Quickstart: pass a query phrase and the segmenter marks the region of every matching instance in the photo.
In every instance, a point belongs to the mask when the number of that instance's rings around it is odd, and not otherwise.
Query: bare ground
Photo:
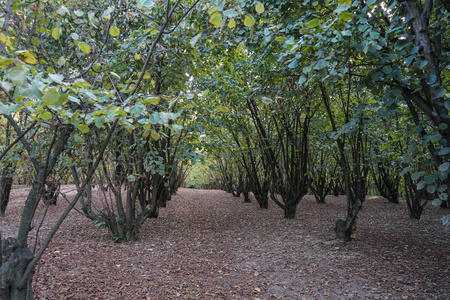
[[[268,210],[259,209],[256,200],[249,204],[222,191],[181,189],[160,213],[160,217],[146,222],[136,243],[113,243],[111,235],[104,229],[97,227],[76,211],[72,211],[53,240],[38,266],[34,279],[36,299],[450,299],[450,234],[444,231],[439,219],[450,211],[428,206],[421,220],[409,220],[405,203],[391,204],[378,197],[368,197],[360,216],[354,241],[347,243],[334,240],[333,223],[345,214],[345,197],[327,197],[327,204],[316,204],[312,196],[308,196],[299,204],[296,220],[285,220],[281,210],[272,203]],[[5,218],[0,219],[3,238],[17,231],[19,216],[27,192],[24,188],[15,190]],[[40,228],[39,243],[68,202],[61,197],[57,205],[48,208],[46,220]],[[35,234],[45,210],[43,205],[37,215],[33,233]],[[74,193],[73,187],[67,185],[64,189],[69,200]]]

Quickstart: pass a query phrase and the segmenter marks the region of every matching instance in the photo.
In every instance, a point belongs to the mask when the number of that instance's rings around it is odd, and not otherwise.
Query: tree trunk
[[[246,188],[243,192],[244,199],[244,203],[251,203],[251,201],[249,197],[249,192]]]
[[[427,199],[422,205],[421,201],[421,197],[422,198],[420,193],[418,193],[417,189],[409,173],[408,173],[404,175],[406,199],[407,204],[410,217],[410,218],[415,219],[420,219],[425,207],[428,203]]]
[[[341,219],[336,220],[334,231],[335,231],[336,238],[342,240],[347,241],[351,241],[354,230],[355,223],[350,220],[349,216],[348,215],[345,221]]]
[[[60,193],[60,182],[51,180],[52,181],[47,181],[44,192],[43,193],[43,199],[45,204],[50,205],[56,205],[57,203],[57,199]]]
[[[316,203],[322,204],[326,204],[325,199],[327,195],[327,192],[329,192],[329,189],[327,190],[326,191],[323,185],[327,184],[324,182],[326,181],[322,181],[322,186],[317,187],[319,188],[314,188],[313,184],[312,186],[311,184],[311,189],[316,200]]]
[[[288,202],[289,203],[285,203],[284,208],[284,217],[287,219],[295,219],[297,205],[292,204]]]
[[[267,209],[268,209],[268,197],[269,199],[268,190],[264,188],[259,201],[260,208]]]
[[[320,204],[324,204],[326,203],[325,198],[326,200],[326,195],[321,195],[314,193],[315,199],[316,199],[316,203]]]
[[[0,182],[0,216],[4,217],[6,210],[9,201],[11,188],[12,188],[13,178],[13,173],[10,172],[10,165],[8,165],[3,169]]]
[[[5,300],[33,300],[33,294],[31,285],[32,275],[28,278],[27,284],[22,289],[19,285],[26,270],[28,265],[33,260],[33,253],[27,248],[20,248],[18,242],[15,238],[9,238],[2,241],[2,246],[0,255],[5,259],[0,267],[0,299]]]

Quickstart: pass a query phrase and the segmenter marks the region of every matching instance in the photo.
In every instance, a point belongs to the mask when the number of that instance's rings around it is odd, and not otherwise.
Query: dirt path
[[[271,202],[269,210],[261,210],[255,201],[249,204],[222,191],[212,191],[181,189],[161,212],[160,217],[146,222],[138,242],[117,244],[111,242],[111,236],[103,229],[96,227],[74,210],[53,240],[36,271],[36,299],[450,299],[450,235],[444,232],[439,218],[450,211],[428,206],[421,221],[410,220],[404,204],[393,205],[380,198],[369,198],[359,218],[355,241],[344,243],[333,240],[333,226],[336,219],[345,213],[345,197],[328,197],[326,205],[318,205],[310,195],[300,203],[295,221],[283,219],[281,210]],[[64,200],[47,212],[50,220],[54,220],[64,207]],[[19,213],[11,211],[5,219],[13,220]],[[46,223],[41,230],[45,232],[51,225]]]

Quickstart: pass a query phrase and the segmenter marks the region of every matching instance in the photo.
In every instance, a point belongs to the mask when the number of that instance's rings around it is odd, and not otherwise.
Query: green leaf
[[[229,108],[219,105],[218,107],[221,112],[225,113],[229,112]]]
[[[200,33],[198,34],[192,38],[190,39],[190,43],[192,47],[195,47],[196,44],[200,39],[202,35],[202,33]]]
[[[446,155],[450,153],[450,149],[449,147],[445,147],[441,149],[438,153],[438,155]]]
[[[74,137],[75,142],[79,143],[83,143],[85,142],[83,138],[77,134],[75,134]]]
[[[14,84],[22,86],[26,81],[26,76],[29,70],[20,65],[17,66],[15,66],[9,70],[8,75],[8,77]]]
[[[447,91],[444,87],[440,86],[436,89],[436,97],[439,98],[444,97],[444,95],[445,95]]]
[[[416,190],[420,190],[423,189],[426,185],[426,183],[422,181],[423,182],[419,182],[416,187],[418,189]]]
[[[244,20],[244,24],[246,27],[250,27],[254,25],[255,24],[255,20],[254,19],[251,15],[247,14]]]
[[[230,19],[230,20],[228,24],[228,27],[231,29],[235,27],[236,26],[236,22],[234,18]]]
[[[258,2],[257,4],[256,2],[255,9],[258,14],[262,14],[265,10],[265,9],[264,5],[260,2]]]
[[[127,132],[131,134],[134,128],[132,124],[126,120],[123,120],[118,123],[123,126]]]
[[[427,176],[426,176],[424,180],[427,184],[433,184],[434,182],[438,177],[438,175],[436,174],[431,174]]]
[[[58,58],[58,63],[57,61],[58,66],[62,66],[65,65],[66,61],[67,60],[63,57],[65,56],[60,56],[59,60]]]
[[[84,12],[80,10],[75,10],[74,13],[76,16],[80,17],[84,15]]]
[[[417,60],[416,63],[419,69],[422,69],[429,63],[425,60]]]
[[[31,84],[26,83],[23,87],[20,87],[19,91],[22,96],[26,98],[31,99],[37,100],[42,98],[42,94],[39,89],[34,86]]]
[[[442,221],[443,225],[445,225],[449,223],[450,223],[450,215],[448,216],[446,216],[442,217]]]
[[[436,187],[433,185],[429,185],[428,187],[427,185],[427,189],[426,187],[428,193],[432,194],[433,193],[436,191]]]
[[[8,106],[4,104],[0,101],[0,113],[7,115],[10,115],[12,111],[12,109]]]
[[[409,43],[410,42],[406,39],[399,39],[399,41],[398,39],[394,45],[395,49],[397,50],[401,50],[406,47]]]
[[[215,7],[211,7],[208,11],[209,16],[210,15],[218,11],[218,7],[217,6],[213,6]]]
[[[160,135],[155,131],[153,130],[152,129],[151,134],[152,139],[154,139],[156,141],[160,139]]]
[[[450,110],[450,99],[447,99],[444,103],[445,108],[449,110]]]
[[[344,4],[348,6],[352,4],[352,0],[338,0],[338,2],[341,6],[342,5]]]
[[[62,16],[66,15],[64,14],[68,14],[70,13],[68,9],[66,8],[68,7],[62,6],[55,12],[58,14]]]
[[[81,42],[79,45],[80,50],[85,53],[88,54],[91,52],[91,49],[89,45],[84,42]]]
[[[392,73],[393,70],[392,70],[391,66],[387,65],[383,67],[383,73],[387,75]]]
[[[48,105],[46,106],[54,105],[58,104],[60,96],[61,96],[60,92],[58,91],[56,87],[52,87],[54,88],[47,89],[42,98],[43,104]]]
[[[266,97],[262,97],[261,99],[263,103],[267,104],[268,105],[273,103],[274,101],[270,98]]]
[[[404,168],[400,174],[400,176],[402,176],[409,172],[413,170],[412,167],[408,167]]]
[[[83,124],[79,124],[77,127],[81,132],[86,134],[87,133],[91,130],[90,129],[87,125]]]
[[[100,129],[104,127],[104,125],[106,118],[105,116],[99,116],[101,117],[96,117],[94,120],[96,127]]]
[[[412,174],[411,178],[412,180],[416,180],[420,178],[424,173],[423,171],[419,172],[416,172]]]
[[[157,97],[149,97],[145,99],[144,102],[145,103],[149,103],[153,105],[157,105],[159,103],[160,99]]]
[[[19,55],[20,60],[21,60],[26,63],[31,64],[37,64],[38,62],[34,55],[30,53],[31,52],[24,50],[20,50],[22,51],[16,51],[15,53]]]
[[[298,81],[298,83],[301,87],[305,81],[306,83],[307,77],[305,75],[301,75],[301,76]]]
[[[217,28],[220,28],[222,24],[223,19],[221,14],[217,12],[216,12],[212,14],[209,20],[209,22]]]
[[[16,62],[18,60],[14,59],[3,59],[1,56],[0,58],[0,69],[4,68],[11,64],[12,63]]]
[[[440,206],[442,204],[442,200],[438,198],[437,198],[433,200],[432,203],[434,206]]]
[[[238,16],[239,16],[239,14],[236,10],[232,9],[229,9],[225,11],[224,10],[223,15],[226,17],[232,19],[230,18],[234,18]]]
[[[244,42],[241,42],[237,47],[235,51],[236,53],[240,53],[244,48]]]
[[[52,114],[49,112],[47,111],[45,111],[41,113],[40,118],[43,120],[48,120],[52,118]]]
[[[327,60],[321,59],[314,65],[314,70],[321,70],[325,68],[329,65],[329,62]]]
[[[442,136],[440,133],[436,133],[434,134],[430,134],[426,135],[426,139],[430,141],[439,142],[441,140]]]
[[[307,74],[311,71],[312,67],[310,64],[309,66],[306,66],[302,68],[304,69],[301,71],[305,74]]]
[[[339,14],[339,19],[340,19],[345,22],[353,19],[353,14],[349,12],[345,11],[344,11]]]
[[[109,8],[107,9],[102,13],[101,18],[108,19],[108,21],[111,17],[111,13],[114,12],[115,8],[114,6],[109,6],[111,7],[107,7]]]
[[[57,102],[56,106],[60,106],[65,104],[66,103],[68,98],[68,94],[62,94],[58,100],[58,104]]]
[[[149,122],[153,123],[151,124],[156,124],[160,123],[161,119],[160,114],[159,112],[156,112],[152,113],[152,114],[149,119]]]
[[[316,18],[317,19],[313,19],[308,22],[307,25],[308,28],[313,28],[317,26],[318,26],[319,22],[320,21]]]
[[[60,26],[53,28],[51,32],[52,37],[56,40],[58,40],[61,33],[61,31],[62,31]]]
[[[76,33],[71,33],[70,35],[72,38],[73,39],[78,41],[79,39],[79,35]]]
[[[434,84],[436,81],[436,75],[434,74],[426,74],[424,75],[426,83],[430,85]]]
[[[291,68],[292,69],[297,67],[298,65],[298,61],[299,60],[295,59],[289,64],[288,63],[288,68]]]
[[[179,125],[172,125],[172,129],[175,133],[179,133],[183,128],[183,126]]]
[[[118,36],[120,33],[120,29],[116,26],[111,26],[109,30],[110,35],[114,37]]]
[[[373,39],[378,39],[380,37],[380,33],[376,31],[370,31],[370,37]]]
[[[130,111],[131,114],[137,117],[138,116],[146,109],[145,105],[141,103],[136,103],[138,104],[133,105]]]
[[[139,9],[146,8],[148,9],[153,7],[154,5],[154,1],[148,0],[140,0],[137,5],[137,6]]]
[[[118,80],[121,80],[121,77],[116,73],[111,71],[109,72],[111,76]]]
[[[64,76],[60,74],[49,74],[49,76],[54,82],[58,83],[62,83],[64,79]]]
[[[287,39],[287,38],[283,36],[279,36],[275,38],[275,41],[282,42],[286,41]]]
[[[448,162],[446,162],[444,163],[439,166],[439,170],[440,172],[444,172],[448,170],[450,166],[450,163]]]

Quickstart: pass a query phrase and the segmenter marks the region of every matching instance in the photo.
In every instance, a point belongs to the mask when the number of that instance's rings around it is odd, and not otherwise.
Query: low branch
[[[0,161],[9,151],[15,144],[17,144],[32,128],[39,122],[35,121],[18,137],[17,139],[6,148],[0,156]]]
[[[44,252],[48,246],[54,235],[57,231],[69,213],[81,197],[83,194],[88,182],[91,180],[99,164],[103,160],[103,155],[110,141],[117,126],[119,120],[117,118],[112,125],[107,137],[104,143],[94,164],[87,174],[85,182],[72,201],[66,208],[63,213],[58,220],[49,233],[45,241],[34,258],[28,265],[26,270],[18,286],[19,288],[23,288],[27,282],[29,277],[33,271],[35,266],[42,256]]]

